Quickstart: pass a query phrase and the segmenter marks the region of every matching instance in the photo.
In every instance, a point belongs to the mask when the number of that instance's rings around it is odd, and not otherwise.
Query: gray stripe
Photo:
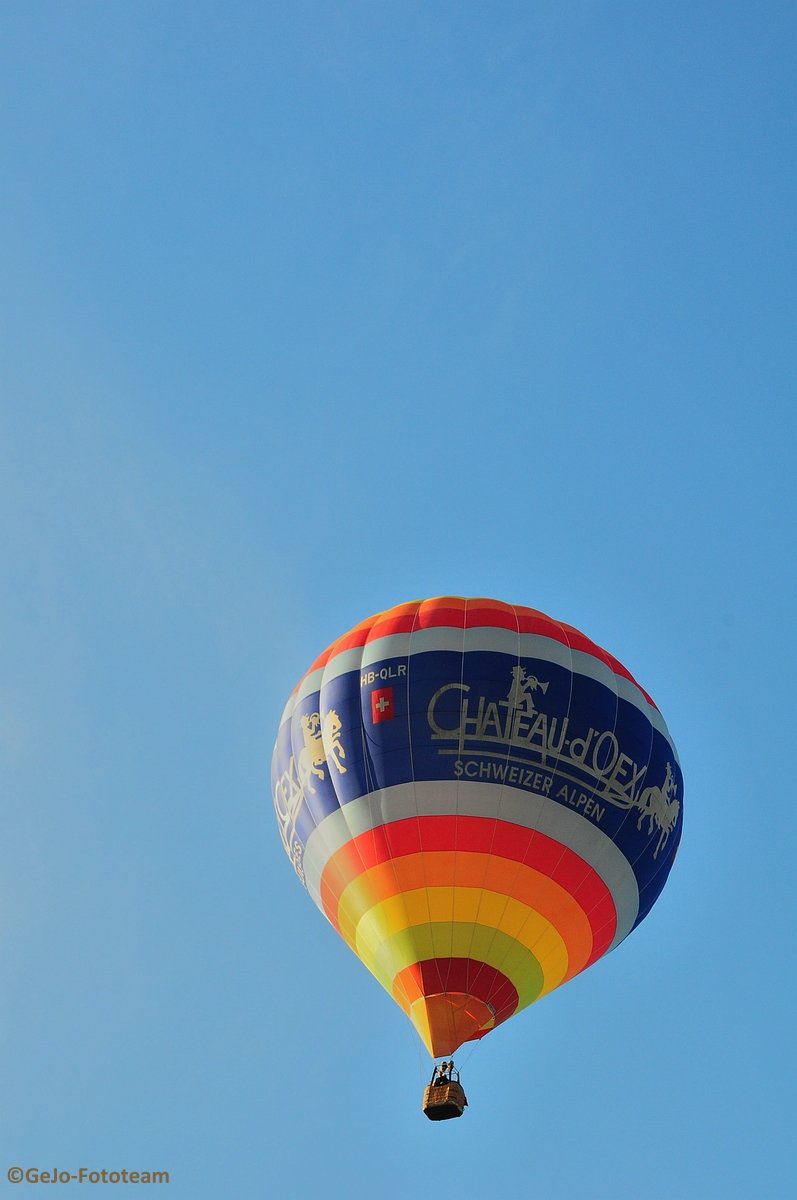
[[[407,657],[412,645],[412,654],[446,651],[460,652],[485,651],[507,654],[513,658],[530,658],[551,663],[593,679],[618,692],[620,697],[635,706],[672,745],[668,729],[658,709],[648,701],[637,685],[622,675],[618,675],[603,661],[584,651],[571,649],[554,639],[542,635],[522,634],[497,627],[480,627],[464,630],[448,627],[436,627],[377,638],[362,647],[350,648],[331,658],[324,668],[319,668],[306,676],[286,706],[281,723],[290,718],[296,704],[310,694],[350,671],[370,666],[385,659]]]

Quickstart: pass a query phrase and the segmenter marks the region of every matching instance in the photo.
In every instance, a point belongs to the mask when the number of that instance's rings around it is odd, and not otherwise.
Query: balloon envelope
[[[643,920],[664,887],[681,837],[682,777],[674,745],[656,705],[618,661],[576,630],[535,610],[493,600],[445,597],[403,604],[369,618],[333,643],[302,678],[285,708],[272,760],[272,792],[280,833],[297,875],[324,915],[411,1019],[431,1055],[448,1055],[559,986],[615,947]]]

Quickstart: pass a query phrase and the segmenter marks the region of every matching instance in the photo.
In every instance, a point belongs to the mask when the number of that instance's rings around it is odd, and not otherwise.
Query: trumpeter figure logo
[[[510,710],[520,711],[529,716],[533,715],[536,711],[533,698],[533,693],[538,690],[545,694],[548,689],[548,682],[542,682],[534,675],[529,676],[524,668],[516,665],[512,670],[512,681],[507,698]]]

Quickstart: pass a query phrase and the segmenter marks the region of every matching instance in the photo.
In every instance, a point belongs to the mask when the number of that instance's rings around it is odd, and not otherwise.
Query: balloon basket
[[[461,1084],[455,1081],[449,1081],[439,1085],[430,1084],[424,1089],[423,1112],[430,1120],[437,1121],[461,1117],[468,1102]]]

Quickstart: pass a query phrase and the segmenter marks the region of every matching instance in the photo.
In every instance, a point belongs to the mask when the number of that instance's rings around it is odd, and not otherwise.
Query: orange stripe
[[[425,887],[464,887],[479,888],[509,896],[539,913],[551,924],[565,943],[568,955],[567,980],[580,971],[588,964],[593,947],[593,935],[589,920],[581,907],[565,888],[534,868],[509,860],[482,853],[455,851],[429,851],[403,856],[370,868],[351,879],[340,895],[333,922],[349,945],[354,945],[357,924],[364,914],[387,898]]]
[[[331,854],[321,873],[319,888],[323,910],[334,927],[338,929],[338,908],[342,891],[362,873],[379,865],[397,865],[403,858],[414,854],[427,855],[455,851],[458,858],[468,854],[486,854],[491,858],[529,867],[548,880],[554,880],[585,914],[592,932],[591,962],[601,956],[610,945],[616,926],[616,914],[611,893],[598,874],[573,852],[546,836],[505,823],[477,817],[428,817],[407,818],[364,832]],[[511,881],[501,889],[505,893],[512,886]],[[516,840],[520,853],[515,854]],[[452,886],[450,878],[444,886]]]

